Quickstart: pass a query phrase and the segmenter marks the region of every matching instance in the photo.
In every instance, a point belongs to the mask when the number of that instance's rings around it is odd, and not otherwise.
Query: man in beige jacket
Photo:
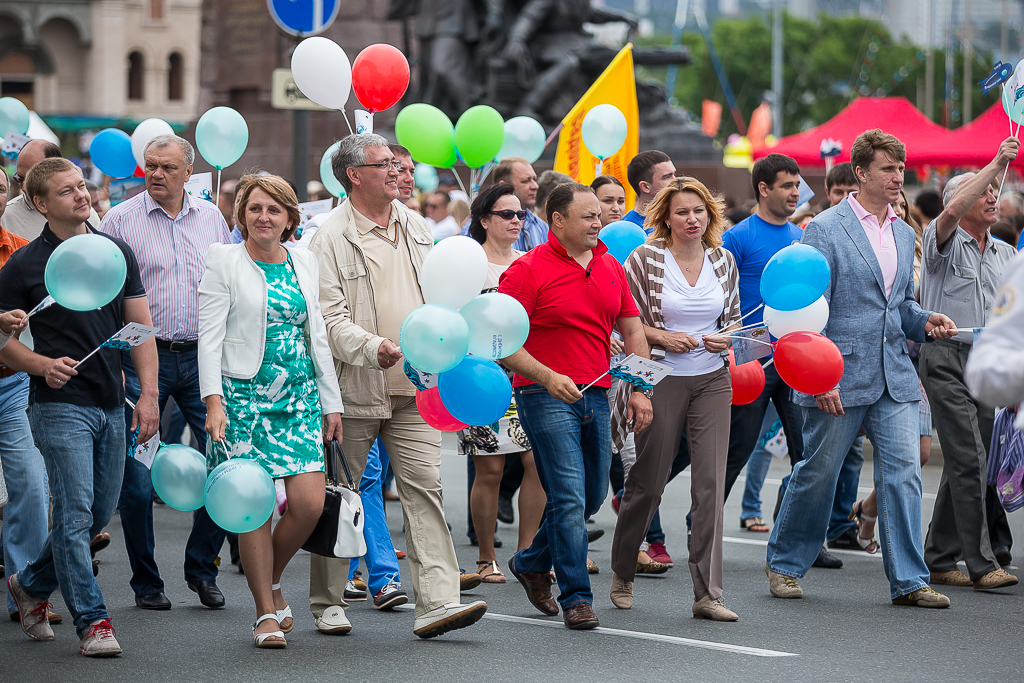
[[[396,342],[405,315],[424,303],[419,281],[421,266],[434,241],[424,219],[406,209],[398,200],[397,178],[400,166],[383,136],[362,134],[345,137],[332,160],[333,171],[349,197],[323,224],[308,248],[319,258],[321,277],[320,298],[346,408],[343,420],[345,456],[357,481],[361,477],[370,448],[379,434],[389,453],[406,523],[407,548],[416,600],[414,634],[425,639],[476,623],[488,609],[483,601],[460,605],[458,561],[443,512],[440,475],[440,433],[422,421],[415,404],[416,389],[403,372],[402,353]],[[311,557],[310,604],[318,629],[326,633],[346,633],[352,628],[344,614],[343,594],[349,562],[315,556]]]

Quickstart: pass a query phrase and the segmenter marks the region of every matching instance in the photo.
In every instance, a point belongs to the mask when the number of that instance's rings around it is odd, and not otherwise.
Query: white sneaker
[[[421,617],[416,618],[414,624],[414,635],[423,638],[432,638],[453,630],[464,628],[473,624],[483,617],[487,610],[487,604],[481,600],[469,604],[451,603],[446,604],[432,610]]]
[[[114,634],[114,630],[109,621],[105,619],[90,625],[80,642],[80,653],[89,657],[109,657],[122,654],[122,650]]]
[[[20,622],[25,633],[33,639],[43,641],[54,641],[54,634],[48,620],[47,612],[50,607],[48,600],[36,598],[27,594],[20,586],[17,573],[11,575],[7,581],[9,592],[19,608]]]
[[[315,624],[317,628],[321,633],[330,634],[346,634],[352,630],[352,625],[346,616],[343,608],[337,605],[328,607],[319,617],[315,618]]]

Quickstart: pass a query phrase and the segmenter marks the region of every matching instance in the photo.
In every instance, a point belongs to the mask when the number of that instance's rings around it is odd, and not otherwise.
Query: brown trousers
[[[670,376],[663,379],[654,389],[652,402],[654,417],[651,425],[635,435],[637,458],[626,479],[612,545],[612,569],[620,577],[631,582],[635,575],[638,551],[661,500],[683,433],[687,436],[691,458],[692,550],[689,555],[689,565],[696,601],[708,595],[714,600],[722,596],[723,572],[722,552],[724,489],[729,437],[732,395],[729,370],[724,368],[699,376]]]

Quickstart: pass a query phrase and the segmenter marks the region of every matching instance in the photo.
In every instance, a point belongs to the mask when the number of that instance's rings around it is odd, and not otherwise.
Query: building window
[[[162,20],[164,17],[165,4],[164,0],[149,0],[149,18],[156,20]]]
[[[184,78],[183,67],[183,56],[179,53],[175,52],[170,55],[168,59],[168,101],[180,101],[184,99],[183,94],[183,82]]]
[[[144,59],[141,53],[137,51],[132,51],[128,57],[128,100],[144,100]]]

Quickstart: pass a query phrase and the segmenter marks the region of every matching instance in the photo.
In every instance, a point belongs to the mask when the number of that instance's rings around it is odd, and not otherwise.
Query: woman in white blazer
[[[343,406],[319,301],[319,275],[316,257],[304,250],[287,250],[282,244],[294,231],[299,219],[296,194],[280,176],[250,176],[240,181],[235,210],[244,241],[239,244],[211,246],[206,257],[206,270],[199,288],[199,366],[201,393],[207,406],[208,466],[212,468],[229,457],[254,459],[275,478],[284,478],[289,506],[272,533],[270,521],[257,530],[239,536],[240,559],[259,614],[253,628],[254,644],[263,648],[285,648],[284,634],[293,628],[292,613],[281,593],[279,582],[285,566],[314,530],[324,505],[324,443],[342,438],[341,414]]]

